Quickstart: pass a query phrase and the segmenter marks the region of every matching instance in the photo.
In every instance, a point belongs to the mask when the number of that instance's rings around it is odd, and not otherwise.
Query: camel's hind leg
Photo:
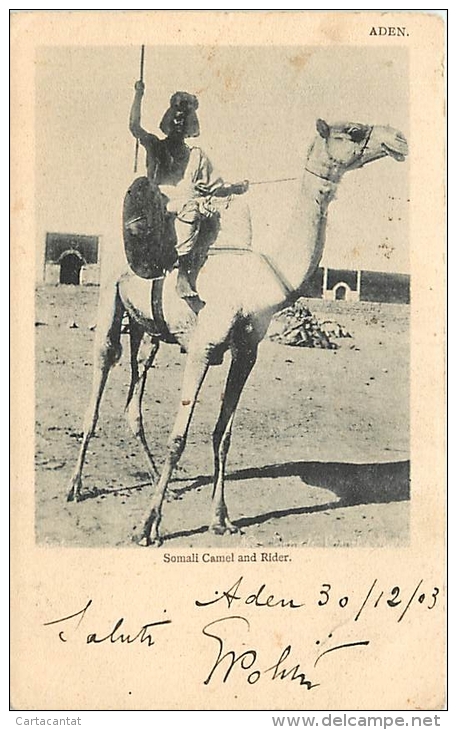
[[[214,483],[212,499],[212,516],[209,529],[216,534],[233,533],[239,530],[230,522],[224,496],[225,476],[225,467],[230,444],[232,427],[235,414],[245,383],[255,364],[257,357],[258,342],[244,344],[242,348],[235,345],[232,349],[232,361],[228,375],[220,414],[213,435],[214,462],[215,466]]]
[[[124,308],[119,296],[117,286],[110,291],[106,289],[101,292],[94,350],[94,370],[91,396],[84,423],[83,437],[77,462],[70,484],[70,489],[67,496],[68,501],[79,501],[82,487],[82,472],[89,443],[97,424],[102,396],[110,369],[120,358],[122,349],[120,342],[121,327]]]
[[[159,340],[145,333],[143,327],[130,317],[130,345],[131,367],[131,381],[126,406],[126,415],[130,428],[142,447],[146,457],[152,483],[158,478],[159,474],[145,436],[142,415],[142,402],[148,371],[152,366],[159,347]]]

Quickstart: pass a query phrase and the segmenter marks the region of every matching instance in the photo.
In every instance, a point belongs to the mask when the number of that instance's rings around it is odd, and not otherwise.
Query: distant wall
[[[360,298],[363,301],[410,304],[410,278],[408,275],[392,273],[366,271],[362,271]]]
[[[350,302],[361,301],[395,303],[410,303],[410,275],[403,274],[369,271],[360,271],[359,290],[358,289],[358,272],[353,270],[335,269],[319,267],[303,288],[303,296],[311,298],[322,298],[326,300],[340,300]]]

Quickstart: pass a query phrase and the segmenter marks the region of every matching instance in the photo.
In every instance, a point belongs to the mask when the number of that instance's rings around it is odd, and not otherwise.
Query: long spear
[[[145,46],[143,45],[141,46],[140,61],[140,81],[143,81],[144,61],[144,52]],[[139,144],[139,140],[137,137],[135,147],[134,174],[137,172],[138,164]]]

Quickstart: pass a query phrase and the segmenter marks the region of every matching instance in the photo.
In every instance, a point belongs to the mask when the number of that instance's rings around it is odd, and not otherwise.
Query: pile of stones
[[[338,349],[338,344],[333,340],[343,337],[351,337],[350,333],[343,327],[336,322],[329,320],[319,322],[309,309],[307,299],[299,298],[294,305],[287,308],[276,315],[270,328],[269,339],[281,344],[298,347],[308,347],[326,349]]]

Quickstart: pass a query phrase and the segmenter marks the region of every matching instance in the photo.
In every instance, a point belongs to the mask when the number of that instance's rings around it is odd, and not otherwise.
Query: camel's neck
[[[281,241],[280,246],[273,258],[278,268],[294,291],[304,288],[305,283],[318,267],[323,253],[326,231],[328,207],[335,195],[338,182],[341,176],[321,163],[318,156],[314,156],[312,147],[306,164],[297,200],[292,209],[292,216],[290,224]]]

